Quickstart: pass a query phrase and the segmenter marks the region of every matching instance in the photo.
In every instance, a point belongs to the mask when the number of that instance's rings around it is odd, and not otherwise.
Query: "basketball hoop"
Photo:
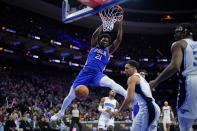
[[[99,13],[100,16],[103,24],[103,32],[110,31],[112,31],[114,27],[115,22],[120,21],[122,19],[124,11],[119,5],[118,5],[111,7],[104,10],[100,12]]]

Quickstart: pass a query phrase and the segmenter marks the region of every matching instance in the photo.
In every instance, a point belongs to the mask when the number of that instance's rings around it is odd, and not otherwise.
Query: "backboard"
[[[103,3],[95,3],[99,6],[94,7],[94,8],[87,6],[88,4],[85,3],[85,2],[100,1],[98,0],[80,0],[76,1],[78,0],[64,0],[62,4],[62,21],[65,23],[69,23],[85,17],[87,17],[91,15],[93,15],[105,9],[122,3],[127,1],[129,0],[107,0],[107,2]],[[84,1],[83,5],[82,5],[81,1],[83,1]],[[101,1],[106,1],[104,0],[100,0]],[[75,5],[74,7],[73,4],[75,4]],[[85,5],[84,4],[84,3],[87,4]],[[76,6],[78,4],[80,5]],[[79,1],[80,1],[81,2],[77,2]],[[74,2],[76,3],[73,3]]]

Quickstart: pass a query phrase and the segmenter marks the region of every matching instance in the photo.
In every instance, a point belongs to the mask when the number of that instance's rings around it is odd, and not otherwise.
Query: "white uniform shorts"
[[[171,121],[170,117],[163,117],[163,123],[171,123]]]
[[[158,121],[160,114],[160,109],[158,105],[156,103],[152,102],[152,104],[151,108],[143,109],[139,109],[139,111],[135,118],[134,118],[131,129],[129,130],[132,131],[157,131]]]
[[[114,118],[109,118],[101,114],[98,122],[98,128],[100,128],[104,129],[105,127],[109,128],[107,127],[112,126],[114,127]]]
[[[178,116],[190,119],[196,119],[197,117],[197,76],[195,75],[191,75],[181,79],[180,80],[179,92],[178,96],[177,107]]]

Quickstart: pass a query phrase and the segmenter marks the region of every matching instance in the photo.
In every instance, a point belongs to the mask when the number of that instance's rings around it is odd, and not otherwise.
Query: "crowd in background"
[[[61,73],[61,71],[51,70],[51,72],[49,67],[44,70],[39,69],[35,73],[35,67],[31,66],[28,68],[33,70],[31,71],[25,70],[22,64],[20,68],[16,67],[20,65],[16,64],[15,67],[1,67],[0,70],[1,75],[0,80],[0,130],[22,129],[25,130],[68,130],[70,123],[71,116],[70,115],[71,111],[73,108],[73,104],[78,104],[81,118],[80,121],[88,121],[97,122],[99,118],[98,104],[99,104],[101,98],[108,96],[110,88],[105,88],[89,87],[90,93],[86,100],[82,100],[76,99],[72,103],[67,109],[63,118],[55,122],[50,122],[50,117],[59,111],[64,98],[67,95],[71,85],[75,77],[71,74],[67,73]],[[130,122],[133,120],[132,115],[132,111],[128,108],[124,112],[116,116],[115,119],[117,121],[125,121]],[[115,98],[120,102],[121,104],[124,98],[117,94]],[[175,110],[173,110],[175,114],[175,121],[172,123],[178,128],[177,117]],[[160,103],[160,107],[162,107],[164,103]],[[159,99],[156,99],[158,104]]]
[[[49,130],[50,128],[59,130],[60,128],[64,128],[69,125],[69,119],[70,119],[69,115],[72,108],[72,104],[68,107],[63,118],[54,123],[49,121],[50,117],[60,109],[62,103],[65,96],[67,95],[71,85],[74,78],[70,78],[71,75],[67,74],[66,76],[56,74],[52,74],[55,72],[44,72],[40,71],[35,73],[29,71],[21,73],[21,71],[16,71],[12,69],[4,67],[1,71],[0,84],[0,116],[1,128],[7,129],[13,127],[27,129],[37,128]],[[102,97],[108,95],[109,89],[107,88],[102,89],[99,90],[101,95],[96,94],[94,87],[90,87],[90,94],[88,99],[81,101],[77,99],[73,102],[79,105],[80,112],[81,116],[81,121],[93,121],[98,120],[99,116],[98,107],[99,102]],[[120,115],[116,117],[116,120],[121,121],[131,120],[131,115],[129,111],[126,111]],[[121,96],[118,96],[117,99],[121,99]]]

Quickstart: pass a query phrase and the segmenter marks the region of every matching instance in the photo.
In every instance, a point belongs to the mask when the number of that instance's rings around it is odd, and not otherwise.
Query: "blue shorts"
[[[105,76],[102,72],[98,71],[98,70],[85,67],[86,68],[82,69],[76,78],[73,84],[73,88],[75,89],[78,85],[82,85],[89,86],[87,85],[98,87],[100,86],[99,83],[101,79],[101,78]]]

